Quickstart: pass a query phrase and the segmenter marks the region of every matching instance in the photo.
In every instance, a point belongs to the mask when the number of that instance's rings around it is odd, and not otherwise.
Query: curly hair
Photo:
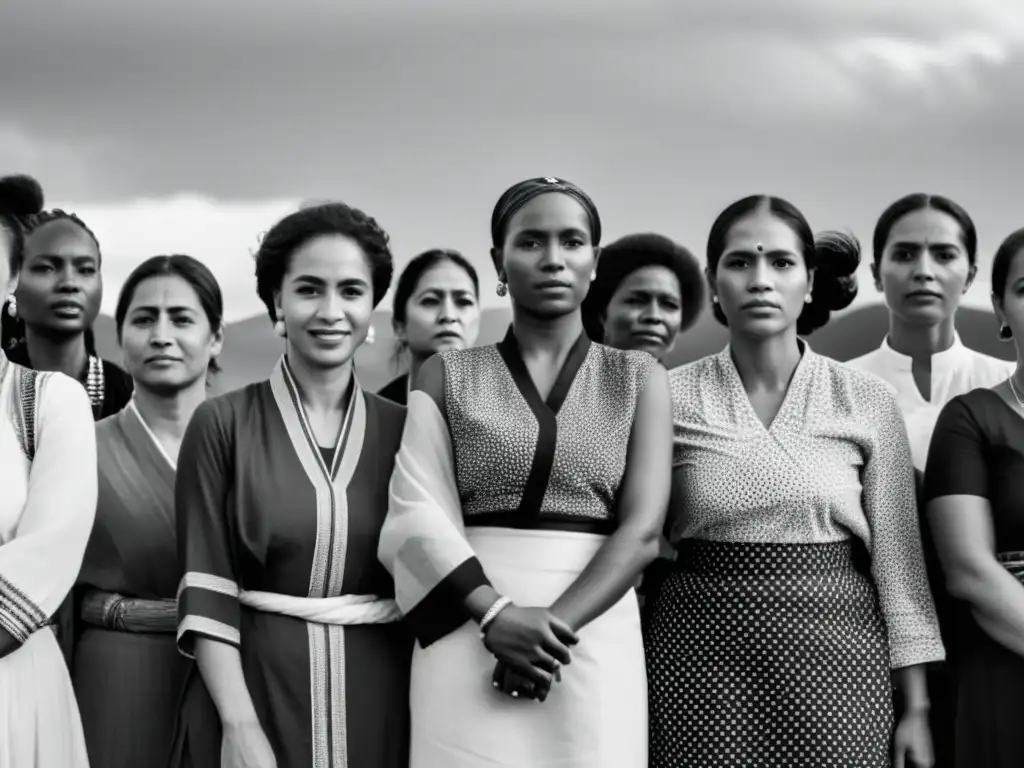
[[[17,273],[20,269],[24,256],[25,234],[29,219],[40,212],[44,203],[43,191],[38,181],[32,177],[25,175],[14,175],[0,178],[0,229],[6,233],[10,245],[9,258],[9,265],[12,273]]]
[[[707,242],[707,266],[709,275],[714,276],[732,228],[737,221],[763,208],[791,228],[801,242],[806,269],[815,271],[811,295],[812,300],[804,308],[797,321],[797,333],[803,337],[828,324],[831,313],[849,306],[856,297],[858,289],[856,273],[861,257],[861,247],[857,238],[851,234],[833,231],[822,232],[815,237],[805,217],[793,204],[781,198],[762,195],[754,195],[735,202],[720,214],[713,225]],[[714,316],[723,325],[728,325],[727,318],[717,302],[713,307]]]
[[[355,241],[365,253],[371,270],[374,308],[381,301],[389,288],[393,272],[393,258],[389,244],[389,236],[374,219],[362,211],[340,202],[314,204],[301,208],[278,221],[264,236],[255,255],[257,288],[257,294],[267,308],[271,321],[278,321],[273,295],[280,290],[293,253],[312,239],[329,235],[343,235]]]
[[[705,284],[700,262],[688,249],[666,237],[655,233],[640,233],[625,236],[604,247],[597,265],[597,273],[583,304],[584,325],[590,338],[600,341],[604,334],[602,318],[621,283],[633,272],[649,266],[662,266],[677,276],[681,292],[682,308],[681,333],[690,328],[700,315],[705,300]]]

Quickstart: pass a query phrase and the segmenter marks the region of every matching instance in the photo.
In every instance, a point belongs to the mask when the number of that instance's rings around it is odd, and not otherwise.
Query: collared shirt
[[[937,420],[942,409],[952,398],[978,388],[989,388],[1008,378],[1015,370],[1015,363],[984,355],[963,345],[958,334],[954,334],[953,344],[947,350],[934,354],[931,359],[931,398],[926,400],[918,388],[912,373],[912,358],[894,350],[886,337],[879,349],[850,361],[848,365],[873,374],[887,382],[893,390],[906,423],[915,468],[924,471],[931,437]]]

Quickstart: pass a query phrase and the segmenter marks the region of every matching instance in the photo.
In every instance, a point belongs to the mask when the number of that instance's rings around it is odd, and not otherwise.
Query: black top
[[[977,389],[953,399],[945,406],[937,422],[931,442],[925,477],[924,497],[925,502],[948,495],[972,495],[987,498],[991,505],[996,551],[1000,553],[1024,550],[1024,466],[1024,419],[1007,404],[998,393],[990,389]]]
[[[399,377],[391,381],[377,392],[378,395],[384,398],[400,405],[406,406],[408,397],[409,379],[408,374]]]

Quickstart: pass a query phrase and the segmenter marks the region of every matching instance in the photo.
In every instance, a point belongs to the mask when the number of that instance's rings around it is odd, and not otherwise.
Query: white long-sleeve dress
[[[0,353],[0,587],[0,677],[0,768],[89,768],[79,713],[66,663],[49,622],[75,583],[94,520],[97,496],[95,430],[89,398],[81,384],[60,373],[39,373],[14,364]]]

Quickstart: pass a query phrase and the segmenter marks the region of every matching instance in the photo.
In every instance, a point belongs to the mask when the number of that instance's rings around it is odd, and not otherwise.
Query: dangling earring
[[[998,338],[1002,341],[1009,341],[1012,337],[1012,331],[1007,323],[1003,323],[1000,327],[998,333]]]
[[[593,270],[590,277],[591,281],[591,282],[595,281],[597,277],[597,273],[595,268],[595,270]]]
[[[719,298],[717,295],[713,295],[712,298],[713,303],[718,304],[719,302]]]
[[[286,327],[283,319],[278,319],[274,324],[274,333],[278,336],[282,338],[286,338]]]
[[[11,318],[16,319],[17,317],[17,301],[15,295],[11,294],[8,300],[8,313]]]
[[[375,328],[371,325],[368,329],[365,339],[365,343],[369,345],[373,344],[375,340]]]
[[[496,287],[496,292],[499,297],[504,297],[508,294],[507,284],[503,281],[499,281]]]

